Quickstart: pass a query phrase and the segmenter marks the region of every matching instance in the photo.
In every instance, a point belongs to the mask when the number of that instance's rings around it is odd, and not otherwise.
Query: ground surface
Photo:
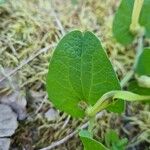
[[[45,0],[25,0],[20,1],[10,0],[0,6],[0,64],[2,69],[10,68],[11,77],[17,73],[20,87],[22,92],[26,93],[27,105],[27,112],[28,116],[26,120],[19,122],[19,126],[15,133],[11,138],[11,149],[17,150],[22,149],[30,150],[43,148],[49,146],[54,142],[64,138],[75,130],[75,128],[87,121],[77,120],[69,117],[65,114],[61,112],[51,121],[47,121],[45,114],[53,105],[47,100],[47,96],[45,90],[45,80],[48,69],[48,63],[55,46],[64,34],[74,29],[87,30],[93,31],[101,40],[118,75],[120,80],[125,76],[127,72],[131,67],[135,54],[135,46],[129,46],[125,48],[116,42],[112,35],[111,29],[113,17],[119,2],[118,0],[89,0],[85,1],[67,0],[59,1],[61,0],[53,0],[52,2]],[[150,139],[150,119],[149,106],[136,103],[137,104],[128,104],[127,111],[120,116],[115,114],[106,112],[98,119],[98,123],[94,129],[96,136],[95,138],[104,141],[104,134],[107,128],[115,129],[121,137],[127,137],[129,140],[127,149],[145,150],[149,149]],[[60,146],[53,148],[60,150],[71,150],[82,149],[82,145],[77,135],[75,136]]]

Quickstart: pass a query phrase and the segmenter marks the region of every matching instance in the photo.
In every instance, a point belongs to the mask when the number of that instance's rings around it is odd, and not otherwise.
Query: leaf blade
[[[108,150],[104,145],[97,141],[92,138],[89,132],[85,130],[81,130],[79,134],[80,137],[84,146],[84,150],[93,150],[91,149],[96,150]]]
[[[120,3],[120,5],[115,15],[115,17],[113,23],[113,32],[114,36],[117,40],[119,42],[124,45],[128,45],[129,44],[133,41],[134,37],[129,30],[131,22],[132,13],[134,2],[135,1],[129,0],[122,0]]]
[[[149,62],[150,58],[150,48],[144,48],[144,49],[138,60],[136,68],[136,73],[139,75],[145,75],[150,76],[150,60]]]
[[[120,5],[115,15],[113,23],[113,32],[114,36],[117,40],[119,42],[124,45],[127,45],[132,43],[135,37],[135,35],[130,32],[130,27],[132,15],[133,8],[134,2],[133,0],[122,0],[120,3]],[[145,28],[145,33],[146,37],[150,38],[150,21],[149,17],[150,9],[149,10],[150,5],[150,1],[148,0],[144,0],[144,2],[141,11],[139,19],[139,25]]]
[[[83,33],[79,31],[73,31],[65,36],[58,45],[55,50],[49,66],[49,70],[47,78],[47,89],[49,98],[58,109],[62,110],[75,117],[84,117],[84,111],[79,108],[78,105],[80,101],[84,101],[89,105],[93,105],[102,95],[108,91],[113,90],[119,90],[120,88],[119,82],[114,71],[110,62],[97,37],[92,33],[87,31]],[[122,103],[118,105],[123,105]]]

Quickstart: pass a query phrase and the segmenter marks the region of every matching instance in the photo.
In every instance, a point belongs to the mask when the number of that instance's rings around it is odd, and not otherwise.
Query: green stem
[[[86,112],[87,116],[92,117],[96,115],[99,111],[101,111],[106,108],[113,103],[114,103],[121,99],[122,100],[131,101],[129,102],[140,101],[150,101],[150,96],[143,95],[139,95],[128,91],[111,91],[107,93],[102,96],[96,103],[93,107],[91,107],[87,108]]]
[[[144,1],[145,0],[135,0],[134,3],[132,15],[131,23],[130,27],[130,31],[133,33],[137,33],[139,31],[140,27],[139,23],[139,19],[141,11]]]
[[[143,42],[144,32],[142,33],[141,31],[141,34],[139,36],[137,44],[138,44],[136,48],[136,54],[134,63],[131,69],[125,76],[121,81],[120,84],[122,88],[125,87],[128,82],[133,76],[135,72],[136,66],[137,68],[138,61],[140,56],[143,51]]]
[[[125,87],[129,80],[133,77],[134,73],[134,70],[133,69],[128,72],[127,73],[124,78],[120,81],[120,84],[122,88]]]
[[[88,128],[89,134],[90,132],[93,137],[93,130],[95,122],[95,116],[93,116],[89,118],[89,124]]]
[[[87,108],[86,112],[87,116],[91,116],[89,117],[95,116],[98,112],[103,110],[103,109],[107,108],[110,102],[105,100],[108,99],[106,100],[110,99],[114,94],[114,92],[110,92],[105,94],[96,102],[96,104],[92,107]]]
[[[136,49],[136,54],[135,61],[133,67],[134,71],[136,69],[138,62],[139,58],[143,51],[143,39],[144,33],[141,33],[139,36],[138,41],[138,45]]]

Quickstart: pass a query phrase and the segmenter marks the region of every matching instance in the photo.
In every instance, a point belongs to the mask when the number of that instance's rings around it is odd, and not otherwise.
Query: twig
[[[53,6],[50,7],[52,7],[51,10],[52,8],[52,15],[55,19],[56,23],[60,30],[62,35],[64,36],[65,35],[65,31],[60,20],[59,19],[54,9],[53,9]],[[51,0],[51,5],[52,5],[52,1]]]
[[[40,105],[37,109],[35,113],[35,114],[39,114],[38,113],[41,109],[43,105],[46,101],[48,97],[47,94],[42,101]]]
[[[53,143],[47,147],[40,149],[41,150],[50,150],[64,143],[70,139],[76,134],[78,133],[78,130],[75,130],[75,131],[65,137],[59,141],[57,141]],[[82,125],[82,128],[87,128],[86,127],[88,126],[87,122],[85,125],[84,123],[84,127]]]
[[[35,58],[41,54],[48,51],[48,49],[55,47],[55,45],[50,45],[38,51],[35,55],[30,55],[32,56],[27,59],[28,60],[23,60],[18,67],[17,67],[13,70],[6,76],[4,76],[4,77],[0,79],[0,83],[11,76],[17,73],[17,71],[21,69],[21,68],[27,64]]]
[[[7,75],[7,74],[2,66],[0,64],[0,73],[9,80],[8,81],[8,82],[10,86],[14,91],[15,89],[15,88],[13,84],[12,83],[11,77],[10,79]]]
[[[47,147],[40,149],[38,150],[50,150],[60,145],[65,143],[66,142],[74,136],[82,129],[87,128],[89,124],[89,122],[87,122],[80,127],[78,127],[78,129],[74,131],[62,139],[53,143]],[[102,118],[102,117],[104,113],[104,111],[100,112],[96,115],[96,117],[97,119]]]
[[[70,119],[70,114],[65,121],[61,129],[64,129],[68,123]]]

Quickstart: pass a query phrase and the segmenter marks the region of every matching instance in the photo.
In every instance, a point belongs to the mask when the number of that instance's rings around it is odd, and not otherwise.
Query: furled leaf
[[[81,130],[79,134],[81,139],[84,146],[84,150],[110,150],[108,149],[104,146],[104,145],[97,141],[92,138],[89,132],[85,130]]]
[[[47,89],[49,98],[57,108],[68,113],[69,114],[76,117],[80,117],[84,116],[84,112],[79,106],[80,102],[84,102],[88,105],[94,105],[99,98],[108,91],[121,89],[118,80],[110,62],[98,39],[93,33],[89,32],[85,32],[83,33],[79,31],[73,31],[65,36],[59,43],[57,47],[54,52],[53,56],[50,62],[48,75],[47,78]],[[116,104],[116,107],[118,104],[121,108],[124,104],[123,101]]]
[[[145,48],[139,58],[136,69],[136,73],[139,75],[145,75],[150,76],[150,48]]]
[[[113,31],[114,35],[118,42],[119,42],[125,45],[128,44],[129,44],[133,41],[134,37],[130,31],[129,30],[131,22],[132,12],[133,10],[134,0],[122,0],[120,5],[116,13],[113,24]],[[148,0],[144,0],[144,3],[141,12],[139,20],[139,24],[144,27],[145,27],[146,35],[148,37],[150,37],[150,21],[149,17],[150,11],[150,1]]]

